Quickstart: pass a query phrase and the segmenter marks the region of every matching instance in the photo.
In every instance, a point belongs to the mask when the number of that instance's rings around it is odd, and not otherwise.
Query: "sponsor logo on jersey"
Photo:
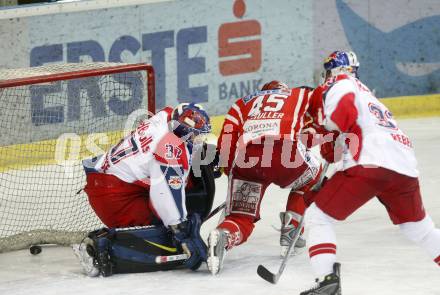
[[[181,189],[183,182],[181,177],[177,176],[170,176],[170,179],[168,181],[169,186],[173,189],[177,190]]]
[[[253,132],[257,131],[261,132],[273,130],[277,128],[279,128],[279,120],[265,120],[259,121],[247,120],[244,127],[244,132]]]
[[[268,119],[266,120],[247,120],[243,128],[244,134],[244,138],[245,142],[255,139],[262,136],[275,135],[273,136],[279,135],[280,131],[280,119]]]
[[[259,201],[260,203],[262,185],[258,183],[240,180],[234,180],[232,190],[231,213],[235,213],[248,215],[256,217]]]

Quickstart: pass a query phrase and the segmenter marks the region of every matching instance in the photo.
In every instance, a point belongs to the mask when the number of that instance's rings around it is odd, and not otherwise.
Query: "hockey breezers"
[[[264,266],[260,264],[257,269],[257,273],[260,277],[269,282],[275,285],[278,281],[286,266],[288,260],[290,256],[291,252],[294,248],[294,246],[299,238],[300,237],[304,222],[304,215],[303,215],[300,220],[298,227],[298,229],[293,237],[291,242],[279,268],[278,272],[275,274],[271,272]]]

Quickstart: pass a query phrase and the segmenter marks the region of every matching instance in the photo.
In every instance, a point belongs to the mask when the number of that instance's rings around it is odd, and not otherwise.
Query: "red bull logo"
[[[182,187],[182,181],[181,177],[177,176],[171,176],[169,180],[168,181],[169,186],[173,189],[178,190]]]

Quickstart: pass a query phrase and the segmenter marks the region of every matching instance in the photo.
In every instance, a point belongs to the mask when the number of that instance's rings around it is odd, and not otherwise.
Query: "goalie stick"
[[[155,259],[156,264],[161,264],[169,262],[185,260],[189,258],[190,257],[186,254],[177,254],[179,255],[161,256],[157,256]]]
[[[291,242],[288,247],[287,251],[284,257],[277,273],[275,274],[271,272],[264,266],[260,264],[257,269],[257,273],[260,277],[269,282],[273,284],[277,283],[285,268],[288,260],[293,249],[302,231],[305,218],[305,214],[304,213],[300,220],[298,225],[298,229],[293,237]],[[325,175],[329,167],[329,163],[325,162],[322,172],[318,181],[316,185],[312,187],[312,191],[318,191],[321,187],[323,180],[324,182]]]

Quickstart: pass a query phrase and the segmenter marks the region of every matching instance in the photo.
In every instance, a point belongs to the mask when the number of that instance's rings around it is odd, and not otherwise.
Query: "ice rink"
[[[90,278],[85,276],[71,249],[66,247],[44,247],[41,255],[33,256],[26,250],[0,254],[0,294],[10,295],[27,294],[91,294],[95,295],[124,294],[134,295],[139,294],[223,294],[227,295],[238,294],[245,295],[296,294],[312,285],[314,279],[306,251],[291,258],[285,271],[277,285],[271,285],[260,278],[256,273],[257,266],[262,263],[275,273],[280,263],[278,241],[279,235],[272,226],[279,226],[278,213],[283,210],[288,191],[271,186],[268,190],[262,204],[261,220],[257,225],[252,236],[247,243],[234,249],[228,253],[222,273],[216,277],[211,276],[204,265],[196,272],[185,270],[151,273],[116,275],[106,278]],[[389,220],[385,210],[378,201],[373,200],[346,221],[338,224],[336,228],[338,240],[338,260],[342,265],[342,293],[352,295],[400,295],[404,294],[419,295],[440,295],[440,269],[420,248],[405,239]],[[400,127],[412,138],[419,164],[421,184],[425,207],[438,226],[440,226],[440,118],[416,119],[400,120]],[[226,178],[222,177],[217,182],[215,205],[223,201],[226,194]],[[202,237],[207,237],[208,233],[216,224],[218,219],[214,218],[202,226]]]

